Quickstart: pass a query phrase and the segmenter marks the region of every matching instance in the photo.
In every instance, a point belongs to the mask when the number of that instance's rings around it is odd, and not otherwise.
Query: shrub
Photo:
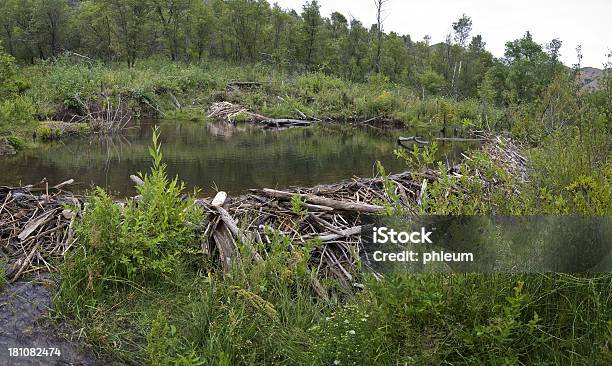
[[[19,132],[29,129],[34,123],[34,114],[35,112],[33,104],[30,98],[22,96],[16,96],[14,98],[0,102],[0,134],[8,132],[8,133]]]
[[[80,246],[66,263],[65,274],[68,283],[82,291],[97,294],[103,293],[109,285],[128,280],[142,283],[168,276],[186,264],[186,258],[199,250],[196,241],[196,225],[201,222],[202,211],[196,206],[191,198],[185,198],[182,194],[185,186],[176,179],[169,180],[166,175],[166,166],[162,162],[162,156],[158,140],[159,136],[157,130],[153,133],[153,146],[149,149],[153,162],[150,174],[140,174],[144,184],[137,187],[140,199],[129,201],[122,210],[102,189],[98,188],[89,199],[89,206],[76,226],[76,232],[79,239]]]
[[[372,98],[370,97],[365,97],[359,102],[358,107],[359,111],[362,115],[367,117],[386,116],[390,116],[395,110],[398,106],[399,102],[396,97],[388,91],[383,91],[382,93]]]
[[[15,65],[15,59],[10,55],[4,53],[2,48],[0,45],[0,99],[8,96],[14,93],[18,90],[18,87],[15,80],[17,72],[17,69]]]
[[[334,77],[328,76],[322,73],[314,73],[300,76],[296,79],[296,83],[298,88],[301,93],[307,95],[312,94],[316,94],[327,90],[334,89],[342,89],[346,87],[344,82],[340,79]]]
[[[418,75],[418,79],[420,86],[421,84],[422,92],[424,95],[426,90],[430,94],[437,95],[445,85],[445,80],[443,76],[432,70],[429,69]]]

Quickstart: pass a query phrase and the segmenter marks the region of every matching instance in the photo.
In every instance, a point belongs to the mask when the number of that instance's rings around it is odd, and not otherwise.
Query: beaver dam
[[[291,238],[288,250],[309,242],[314,242],[312,263],[322,278],[335,278],[342,287],[350,287],[362,247],[361,232],[364,215],[382,214],[389,205],[400,205],[403,211],[416,213],[429,184],[441,178],[440,172],[432,169],[416,172],[404,172],[385,177],[355,178],[338,183],[286,189],[252,189],[245,194],[229,197],[222,190],[213,198],[196,199],[195,203],[203,208],[207,214],[201,226],[202,255],[219,259],[223,271],[228,271],[232,265],[245,260],[266,261],[266,251],[272,235],[281,234]],[[73,230],[78,214],[87,208],[86,198],[67,191],[74,181],[69,180],[55,185],[43,181],[34,185],[19,187],[0,187],[0,248],[9,261],[7,268],[7,276],[11,282],[30,273],[40,271],[55,271],[54,264],[62,260],[78,240]],[[502,166],[508,173],[526,178],[526,160],[520,153],[519,147],[510,139],[497,136],[483,135],[483,151]],[[474,171],[471,178],[480,180],[483,184],[491,188],[499,183]],[[252,258],[239,258],[238,242],[251,247]],[[459,164],[450,167],[446,173],[456,177],[460,176]],[[452,189],[458,193],[463,188],[455,184]],[[136,184],[143,183],[133,175],[131,180]],[[464,161],[472,158],[468,155],[464,155]],[[299,202],[299,211],[295,207],[295,201]],[[127,199],[138,201],[138,196]],[[399,196],[399,202],[392,199]]]

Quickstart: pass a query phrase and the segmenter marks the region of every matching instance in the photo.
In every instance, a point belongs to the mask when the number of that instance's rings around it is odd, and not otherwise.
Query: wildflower
[[[335,365],[339,365],[340,363],[340,361],[338,360],[334,360],[333,364]]]
[[[350,322],[348,321],[350,320],[346,319],[345,318],[344,323],[348,324]]]
[[[357,333],[353,330],[349,330],[348,332],[350,335],[354,335]]]
[[[363,322],[364,322],[368,319],[364,318],[359,319]]]

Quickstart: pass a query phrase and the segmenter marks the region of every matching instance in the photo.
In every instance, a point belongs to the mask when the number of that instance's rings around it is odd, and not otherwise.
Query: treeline
[[[363,81],[375,74],[382,74],[391,80],[413,86],[423,94],[438,94],[460,98],[481,95],[494,102],[519,102],[537,96],[562,67],[558,59],[561,42],[555,39],[544,47],[534,42],[528,31],[523,38],[507,43],[505,57],[497,60],[486,48],[482,35],[472,35],[472,20],[465,15],[452,24],[452,32],[443,43],[431,45],[428,37],[421,41],[413,41],[410,36],[383,32],[383,24],[365,25],[336,12],[327,17],[321,16],[319,3],[315,0],[305,2],[300,13],[293,10],[286,10],[261,0],[4,0],[0,4],[0,31],[5,50],[23,63],[33,63],[40,59],[52,58],[69,51],[84,57],[107,62],[125,62],[132,67],[141,59],[160,55],[174,61],[195,62],[209,60],[221,60],[239,63],[266,63],[289,72],[319,71],[354,81]],[[385,1],[372,6],[372,12],[384,11]]]

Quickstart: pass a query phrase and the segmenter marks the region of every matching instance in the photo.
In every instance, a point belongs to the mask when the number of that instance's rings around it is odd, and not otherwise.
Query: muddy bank
[[[91,351],[86,349],[77,340],[69,341],[69,334],[73,334],[67,325],[54,323],[47,317],[52,306],[51,299],[56,286],[49,274],[40,274],[42,275],[8,284],[0,290],[0,365],[109,365],[109,362],[98,359]],[[12,356],[10,352],[22,352],[13,348],[21,349],[30,348],[42,348],[41,353],[50,352],[51,347],[60,351],[58,356],[56,351],[54,355],[29,357]]]

